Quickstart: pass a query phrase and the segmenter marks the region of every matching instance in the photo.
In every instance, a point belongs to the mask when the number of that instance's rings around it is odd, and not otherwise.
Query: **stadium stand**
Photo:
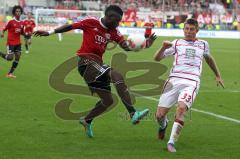
[[[30,11],[34,12],[36,8],[52,8],[57,9],[80,10],[104,10],[107,5],[114,4],[121,4],[125,14],[121,23],[121,26],[134,27],[143,27],[145,22],[153,22],[155,25],[155,27],[162,28],[182,28],[184,22],[186,18],[192,17],[197,19],[200,23],[201,29],[212,30],[240,30],[240,0],[40,0],[29,0],[25,2],[24,10],[26,14],[26,12]],[[8,6],[12,6],[18,2],[18,0],[13,0],[9,2]],[[6,11],[6,15],[10,12]],[[8,9],[11,10],[11,7]]]

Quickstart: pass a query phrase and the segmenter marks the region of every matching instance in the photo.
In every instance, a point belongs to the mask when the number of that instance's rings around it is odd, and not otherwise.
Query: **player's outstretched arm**
[[[10,23],[8,22],[4,28],[3,29],[0,36],[3,38],[4,36],[5,30],[6,32],[9,28]]]
[[[172,43],[169,41],[164,41],[161,48],[158,50],[156,52],[154,56],[154,60],[157,61],[159,61],[163,59],[164,57],[164,51],[172,46]]]
[[[0,37],[1,36],[3,39],[4,35],[5,30],[1,31]]]
[[[48,36],[55,33],[63,33],[69,31],[73,29],[72,26],[73,25],[64,25],[60,27],[50,31],[44,31],[40,30],[36,31],[33,33],[35,37],[36,36]]]
[[[211,69],[214,73],[215,75],[215,79],[217,83],[217,86],[219,86],[219,85],[223,87],[224,89],[224,82],[221,77],[219,70],[216,63],[214,59],[211,55],[205,55],[204,57],[207,63]]]

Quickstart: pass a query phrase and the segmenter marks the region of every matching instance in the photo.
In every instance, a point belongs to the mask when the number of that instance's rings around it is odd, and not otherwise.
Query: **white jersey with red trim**
[[[209,50],[209,46],[207,41],[201,40],[189,41],[182,39],[177,39],[171,42],[173,43],[172,47],[164,51],[164,56],[174,55],[175,59],[169,76],[172,77],[179,77],[192,80],[199,81],[200,81],[200,78],[202,70],[202,65],[203,57],[210,54]]]

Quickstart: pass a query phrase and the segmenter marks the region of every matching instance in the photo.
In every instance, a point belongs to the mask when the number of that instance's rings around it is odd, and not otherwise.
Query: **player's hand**
[[[163,48],[167,49],[171,47],[172,47],[173,44],[169,41],[164,41],[162,45],[163,47]]]
[[[220,86],[218,85],[222,86],[223,89],[224,87],[224,81],[220,78],[222,77],[217,77],[219,76],[215,77],[216,83],[217,81],[217,86]]]
[[[150,36],[146,41],[146,48],[149,48],[153,43],[156,39],[157,37],[155,34],[155,33],[151,34]]]
[[[46,31],[39,30],[34,32],[33,31],[33,35],[36,37],[41,36],[49,36],[49,33]]]
[[[120,47],[126,51],[131,51],[131,49],[129,47],[129,41],[125,40],[119,44]]]

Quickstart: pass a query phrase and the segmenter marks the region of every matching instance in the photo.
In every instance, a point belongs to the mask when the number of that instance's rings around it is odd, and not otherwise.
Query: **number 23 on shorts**
[[[190,95],[186,93],[185,93],[181,99],[187,101],[185,102],[190,102],[192,97],[190,96],[192,95]]]

